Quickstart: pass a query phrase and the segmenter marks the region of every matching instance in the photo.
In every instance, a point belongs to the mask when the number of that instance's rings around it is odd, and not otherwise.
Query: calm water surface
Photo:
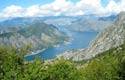
[[[44,51],[39,53],[39,54],[27,56],[26,59],[28,60],[32,60],[36,57],[34,56],[38,56],[42,58],[40,59],[48,60],[46,59],[51,59],[56,57],[56,55],[60,54],[68,50],[76,49],[80,49],[85,48],[89,45],[90,41],[92,41],[94,38],[95,40],[95,38],[98,33],[96,32],[82,32],[70,31],[66,29],[61,27],[62,28],[58,29],[68,34],[70,37],[71,38],[68,44],[60,44],[60,46],[56,47],[49,48]]]

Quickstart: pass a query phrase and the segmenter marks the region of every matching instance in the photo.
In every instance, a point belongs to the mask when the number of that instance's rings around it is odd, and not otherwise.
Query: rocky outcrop
[[[77,61],[91,59],[91,58],[96,56],[96,55],[101,53],[114,47],[116,47],[124,43],[125,39],[125,12],[121,12],[118,16],[118,17],[114,24],[110,25],[111,26],[107,28],[97,36],[97,38],[93,41],[92,42],[88,48],[83,50],[75,51],[71,51],[67,54],[63,54],[64,57],[70,59]]]

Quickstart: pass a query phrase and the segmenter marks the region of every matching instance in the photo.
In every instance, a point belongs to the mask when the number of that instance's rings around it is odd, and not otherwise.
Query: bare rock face
[[[80,51],[79,52],[79,53],[76,51],[68,53],[72,55],[69,56],[68,54],[68,58],[73,59],[71,60],[77,61],[91,59],[91,58],[96,56],[96,55],[101,53],[114,47],[118,47],[120,45],[124,43],[125,39],[125,12],[121,12],[118,16],[118,17],[114,24],[113,24],[109,27],[107,28],[97,36],[96,40],[93,41],[87,49]],[[63,56],[65,56],[64,54]],[[101,28],[101,25],[100,26]]]

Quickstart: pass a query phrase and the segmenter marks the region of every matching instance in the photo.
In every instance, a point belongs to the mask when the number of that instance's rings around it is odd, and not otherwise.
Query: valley
[[[0,0],[0,80],[125,80],[125,0]]]
[[[60,44],[57,46],[49,48],[43,51],[36,53],[38,54],[26,56],[26,60],[31,60],[35,59],[36,56],[38,56],[42,59],[46,60],[50,59],[54,59],[55,58],[62,53],[64,53],[66,51],[75,50],[79,49],[83,49],[89,46],[89,44],[94,38],[95,40],[96,35],[97,37],[98,32],[75,32],[77,31],[73,32],[75,31],[71,31],[67,33],[69,36],[69,41],[65,43]]]
[[[15,47],[18,49],[24,46],[27,46],[28,44],[28,48],[30,48],[29,52],[25,57],[26,60],[32,60],[37,56],[38,56],[42,59],[46,60],[51,59],[53,59],[59,55],[67,51],[76,51],[80,49],[84,49],[90,46],[90,43],[95,40],[96,36],[103,30],[114,22],[117,16],[116,15],[112,15],[107,17],[99,17],[92,15],[84,15],[86,16],[69,17],[69,16],[49,17],[32,17],[26,18],[20,17],[14,18],[0,22],[0,30],[1,34],[0,39],[1,45],[12,45],[10,46]],[[104,26],[99,26],[100,24]]]

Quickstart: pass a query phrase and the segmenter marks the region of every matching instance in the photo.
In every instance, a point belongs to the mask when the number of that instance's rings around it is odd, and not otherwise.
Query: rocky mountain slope
[[[39,20],[36,20],[32,21],[29,19],[20,19],[16,20],[11,20],[7,22],[1,23],[0,26],[1,30],[0,37],[0,45],[5,45],[12,46],[18,48],[19,48],[23,46],[28,45],[32,46],[32,47],[31,51],[41,50],[46,48],[51,47],[60,43],[65,42],[63,41],[67,40],[67,36],[62,32],[59,31],[55,26],[46,24],[43,22]],[[14,23],[16,24],[13,24]],[[4,24],[6,25],[3,25]]]
[[[63,56],[67,59],[72,59],[76,61],[83,60],[91,59],[91,58],[96,56],[98,54],[108,50],[114,47],[116,47],[124,43],[125,39],[125,12],[121,12],[118,16],[116,21],[102,32],[98,35],[96,39],[93,41],[92,42],[88,48],[81,50],[83,49],[75,51],[70,51],[63,54]]]
[[[68,28],[74,31],[95,31],[99,32],[103,30],[113,23],[116,18],[115,14],[113,17],[113,15],[106,17],[101,17],[90,15],[86,16],[81,16],[81,18],[77,20],[72,22],[69,26]],[[101,28],[100,26],[101,24]]]
[[[80,16],[67,16],[53,17],[44,18],[43,21],[48,24],[52,24],[56,26],[63,27],[65,27],[70,30],[75,31],[83,31],[81,32],[86,31],[96,31],[101,32],[99,31],[103,30],[108,26],[114,22],[117,16],[118,15],[113,15],[100,17],[95,15],[84,15]],[[101,27],[99,26],[102,25]]]

